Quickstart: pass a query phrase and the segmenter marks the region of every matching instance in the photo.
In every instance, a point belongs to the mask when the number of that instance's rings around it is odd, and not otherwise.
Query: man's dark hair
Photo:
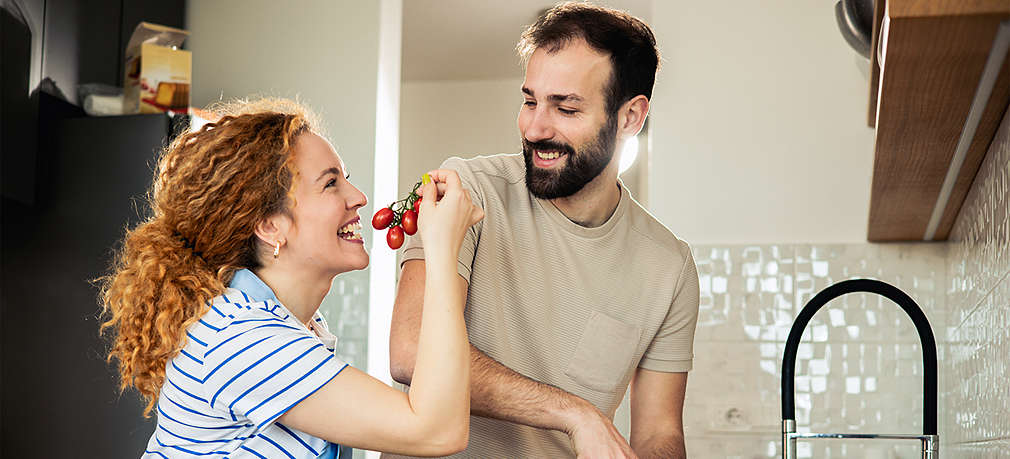
[[[516,48],[525,64],[536,49],[543,48],[549,53],[557,53],[573,40],[584,39],[591,48],[610,55],[612,70],[609,82],[604,90],[609,115],[614,113],[623,103],[640,94],[651,100],[652,93],[659,62],[659,55],[654,35],[647,24],[624,12],[584,3],[568,2],[556,6],[545,13],[523,33]]]

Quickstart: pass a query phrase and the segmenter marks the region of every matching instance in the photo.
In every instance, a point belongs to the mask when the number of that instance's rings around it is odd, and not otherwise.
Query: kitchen
[[[938,0],[927,13],[915,11],[916,2],[889,2],[888,28],[875,19],[868,58],[853,48],[840,30],[835,1],[758,4],[635,0],[599,2],[631,12],[654,27],[662,58],[648,124],[638,139],[637,158],[621,176],[635,198],[692,247],[699,273],[701,300],[685,409],[684,433],[689,457],[782,457],[781,364],[789,329],[805,303],[830,285],[851,278],[875,278],[900,288],[922,308],[937,340],[939,373],[939,452],[946,457],[1010,457],[1010,398],[1005,376],[1010,324],[1010,215],[1010,130],[1007,120],[1006,2],[976,2],[979,9]],[[423,172],[450,156],[508,153],[519,150],[515,118],[521,102],[522,67],[512,48],[522,28],[553,2],[527,0],[508,2],[385,0],[376,2],[314,2],[295,7],[277,2],[184,2],[176,26],[190,32],[183,48],[193,53],[191,106],[202,107],[216,100],[260,94],[299,98],[323,114],[325,129],[371,203],[361,213],[370,216],[376,204],[397,200]],[[923,351],[912,323],[895,304],[874,294],[854,293],[835,300],[814,316],[798,349],[795,380],[798,431],[802,432],[917,434],[923,429]],[[389,383],[388,335],[397,278],[395,253],[382,246],[383,233],[365,233],[372,258],[370,269],[340,275],[322,307],[347,362]],[[16,325],[33,316],[8,309],[18,297],[3,295],[3,454],[31,458],[27,448],[66,404],[32,414],[16,376],[34,369],[31,357],[45,354],[42,336]],[[84,305],[70,318],[53,317],[54,331],[68,333],[90,362],[89,387],[101,400],[116,401],[122,422],[132,419],[128,449],[105,452],[140,451],[154,426],[141,420],[133,392],[117,396],[111,372],[103,379],[94,305]],[[796,457],[919,457],[919,441],[800,440]],[[49,75],[74,104],[74,86],[92,75],[40,63],[39,79]],[[4,215],[4,292],[17,283],[8,248],[14,246]],[[630,416],[626,405],[616,411],[615,426],[627,435]],[[82,26],[68,41],[84,48]],[[107,431],[100,444],[125,434]],[[877,2],[873,17],[882,19],[883,2]]]

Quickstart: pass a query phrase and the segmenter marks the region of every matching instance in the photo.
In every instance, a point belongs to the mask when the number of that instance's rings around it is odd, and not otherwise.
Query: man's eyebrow
[[[581,102],[585,100],[580,96],[574,93],[570,93],[568,94],[555,94],[548,96],[548,99],[554,102]],[[523,87],[522,90],[523,93],[531,97],[535,97],[533,91],[526,87]]]
[[[317,181],[321,180],[326,175],[331,173],[336,175],[340,175],[340,169],[336,167],[332,167],[323,171],[320,175],[316,180]]]
[[[584,98],[573,93],[568,94],[556,94],[548,96],[548,100],[549,99],[556,102],[582,102]]]

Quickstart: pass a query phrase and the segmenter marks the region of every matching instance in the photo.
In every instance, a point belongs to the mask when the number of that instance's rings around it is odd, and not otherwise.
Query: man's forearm
[[[640,459],[686,459],[686,450],[683,436],[677,435],[667,435],[665,436],[656,436],[637,445],[632,445],[632,447]]]
[[[471,345],[471,411],[473,415],[503,420],[539,428],[550,429],[568,432],[578,416],[587,410],[595,408],[585,400],[556,387],[536,381],[526,377],[498,362]]]

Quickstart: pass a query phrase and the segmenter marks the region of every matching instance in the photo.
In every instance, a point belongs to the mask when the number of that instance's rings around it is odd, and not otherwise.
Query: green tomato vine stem
[[[421,185],[421,181],[415,183],[410,193],[403,199],[395,201],[388,206],[393,212],[393,219],[389,226],[391,228],[400,225],[404,213],[408,210],[412,210],[414,202],[419,198],[416,192]]]

